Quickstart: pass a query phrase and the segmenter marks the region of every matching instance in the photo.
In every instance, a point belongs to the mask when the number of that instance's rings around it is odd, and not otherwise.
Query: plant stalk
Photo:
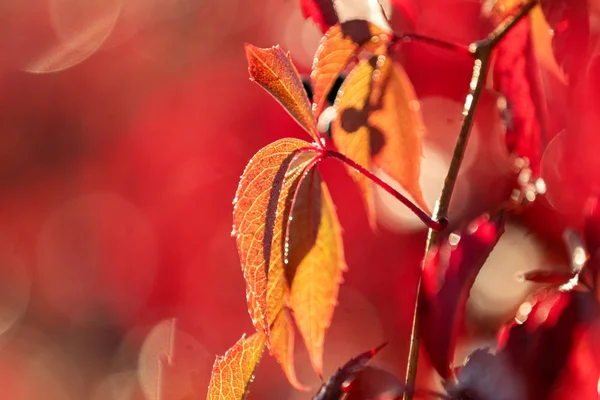
[[[436,232],[442,230],[446,225],[446,220],[433,219],[424,211],[417,206],[410,200],[377,176],[364,167],[337,151],[328,149],[324,151],[325,157],[334,158],[344,163],[350,167],[356,170],[361,174],[365,176],[394,197],[406,206],[431,230]]]
[[[464,104],[463,113],[463,119],[450,164],[440,197],[436,204],[432,217],[434,221],[447,220],[449,207],[456,182],[465,153],[474,119],[475,112],[484,86],[493,49],[510,30],[536,5],[538,1],[534,0],[524,5],[517,14],[506,19],[483,40],[472,43],[469,47],[470,52],[474,55],[475,59],[469,91]],[[419,352],[418,315],[418,307],[421,294],[421,279],[419,275],[417,284],[407,367],[405,387],[415,387]],[[424,263],[431,248],[438,240],[439,232],[429,229],[423,262]],[[404,396],[404,400],[412,400],[413,392],[407,391]]]

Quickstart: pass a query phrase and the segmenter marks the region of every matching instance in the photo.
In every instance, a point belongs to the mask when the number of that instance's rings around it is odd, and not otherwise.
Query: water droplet
[[[453,233],[452,232],[449,236],[448,241],[449,244],[454,247],[458,245],[460,241],[461,237],[460,235]]]

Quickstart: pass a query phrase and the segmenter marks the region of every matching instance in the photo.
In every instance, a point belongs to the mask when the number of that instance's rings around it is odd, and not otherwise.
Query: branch
[[[334,158],[346,164],[368,178],[380,187],[393,196],[407,207],[431,230],[436,232],[442,230],[447,225],[447,221],[443,219],[433,219],[424,211],[417,206],[411,201],[387,183],[375,175],[367,169],[341,153],[333,150],[325,150],[325,157],[329,157]]]
[[[469,47],[469,51],[476,59],[474,64],[469,93],[466,97],[463,110],[463,119],[448,172],[444,182],[442,192],[434,210],[433,219],[437,221],[446,220],[449,207],[455,185],[467,145],[474,118],[475,111],[483,89],[488,70],[490,58],[493,49],[512,28],[537,4],[537,0],[530,0],[517,14],[506,19],[484,39],[473,43]],[[420,276],[417,283],[416,295],[406,376],[406,387],[414,387],[416,380],[419,346],[418,323],[418,309],[421,290],[421,281]],[[428,236],[423,262],[424,262],[430,249],[438,240],[439,232],[429,229]],[[412,400],[414,394],[407,392],[404,396],[404,400]]]

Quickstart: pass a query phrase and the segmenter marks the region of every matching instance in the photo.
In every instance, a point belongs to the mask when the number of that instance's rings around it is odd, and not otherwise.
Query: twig
[[[491,33],[485,39],[469,44],[469,50],[476,58],[473,70],[469,93],[466,97],[463,112],[464,117],[456,143],[453,155],[440,197],[436,204],[433,215],[434,221],[447,220],[448,211],[453,192],[467,145],[474,118],[475,111],[484,85],[488,70],[490,58],[493,49],[512,28],[537,4],[536,0],[527,2],[517,14],[506,19]],[[419,350],[418,317],[418,308],[421,291],[421,280],[419,275],[417,286],[406,375],[405,387],[415,387]],[[429,251],[439,238],[439,231],[429,230],[423,261],[425,260]],[[407,392],[404,396],[404,400],[412,400],[414,394]]]
[[[338,160],[357,170],[361,174],[365,176],[394,197],[406,206],[431,230],[436,232],[441,230],[448,224],[444,219],[433,219],[424,211],[417,206],[411,201],[387,183],[372,173],[367,169],[339,152],[332,150],[325,150],[325,157],[330,157]]]

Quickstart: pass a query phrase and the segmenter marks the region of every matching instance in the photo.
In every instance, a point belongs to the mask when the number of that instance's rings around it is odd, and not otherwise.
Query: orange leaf
[[[419,182],[422,147],[421,140],[425,131],[420,112],[415,92],[408,76],[400,64],[394,64],[391,58],[386,57],[381,69],[383,95],[381,109],[376,109],[368,120],[373,127],[374,132],[381,131],[384,137],[375,137],[371,139],[372,145],[371,149],[373,162],[394,179],[401,184],[423,210],[429,211],[429,206],[423,196]]]
[[[290,59],[289,54],[285,54],[278,45],[271,48],[260,48],[246,43],[245,48],[248,61],[250,78],[261,86],[273,96],[316,141],[320,140],[316,130],[316,123],[311,110],[311,105],[299,75]]]
[[[245,398],[256,367],[260,361],[265,347],[265,337],[260,333],[257,333],[247,338],[243,335],[234,346],[227,351],[224,356],[216,358],[213,368],[207,396],[207,400],[232,400]]]
[[[291,282],[290,304],[297,326],[306,345],[313,367],[318,375],[322,377],[322,361],[324,338],[331,321],[337,300],[339,286],[342,281],[342,272],[346,269],[341,232],[334,205],[327,187],[316,170],[311,170],[302,180],[297,190],[292,209],[292,220],[289,226],[288,235],[289,255],[287,264]]]
[[[424,130],[415,93],[408,77],[400,65],[395,65],[389,57],[381,55],[367,60],[361,60],[348,77],[340,89],[336,102],[337,116],[332,125],[332,138],[339,151],[370,170],[376,165],[402,185],[420,207],[429,211],[429,207],[423,197],[419,183],[421,156],[421,141]],[[368,217],[373,227],[375,218],[375,210],[373,200],[373,183],[353,169],[347,169],[359,186],[365,200]]]
[[[294,344],[295,340],[294,333],[294,327],[290,317],[285,308],[280,311],[271,328],[270,353],[278,362],[291,385],[296,389],[304,391],[308,390],[309,388],[301,384],[297,378],[294,365]]]
[[[365,45],[369,47],[381,47],[389,37],[382,29],[364,20],[352,20],[341,24],[337,24],[329,29],[321,40],[314,59],[311,76],[313,91],[313,112],[316,118],[321,114],[327,97],[337,78],[354,58],[361,47]]]
[[[316,161],[320,153],[307,142],[297,139],[280,139],[263,148],[251,159],[242,176],[236,194],[233,219],[234,223],[232,235],[235,235],[239,255],[247,286],[247,297],[249,313],[258,332],[264,332],[269,340],[270,327],[284,305],[284,296],[286,288],[284,275],[283,256],[284,247],[283,234],[286,230],[294,192],[305,169]]]

